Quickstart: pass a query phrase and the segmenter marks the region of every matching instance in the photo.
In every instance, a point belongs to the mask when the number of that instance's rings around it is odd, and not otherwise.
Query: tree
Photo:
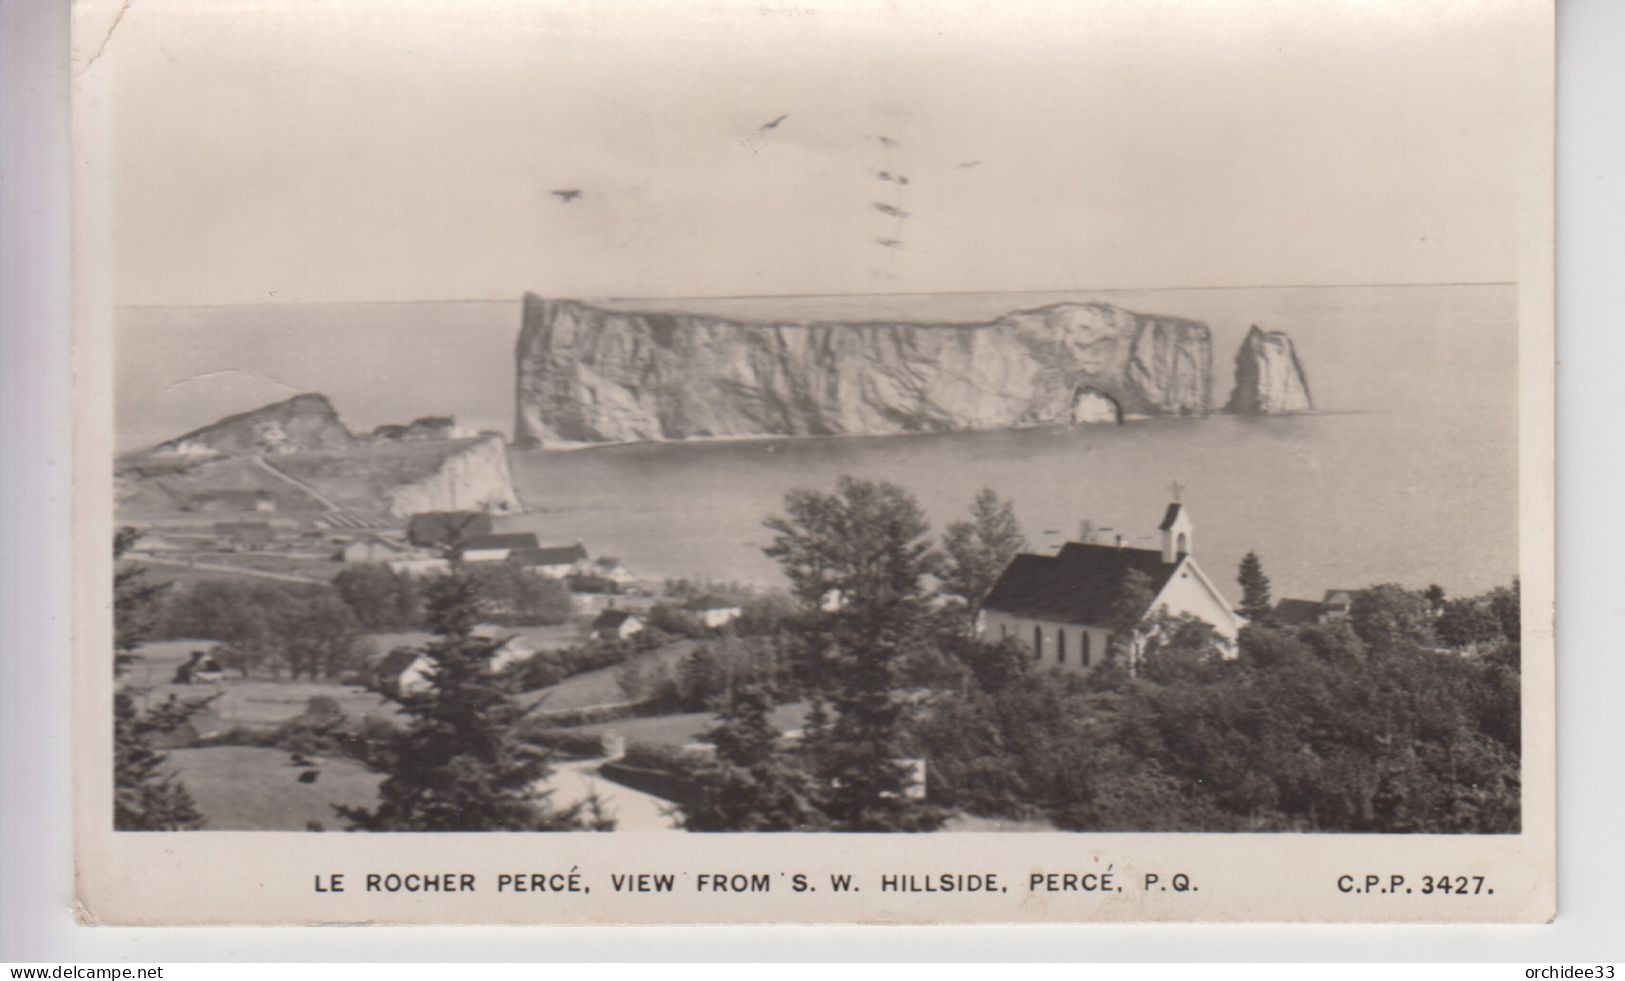
[[[397,572],[384,565],[367,563],[347,568],[334,578],[333,585],[341,598],[349,607],[362,628],[373,631],[418,629],[422,623],[422,611],[416,583],[412,576]]]
[[[1271,617],[1272,607],[1269,578],[1265,575],[1260,559],[1255,552],[1249,551],[1241,561],[1238,574],[1238,582],[1242,589],[1242,599],[1239,610],[1251,623],[1265,624]]]
[[[1432,617],[1425,597],[1390,582],[1358,591],[1354,596],[1349,615],[1350,624],[1372,652],[1389,652],[1408,646],[1426,646],[1433,641]]]
[[[583,827],[582,805],[554,809],[548,801],[551,792],[539,789],[551,772],[546,753],[518,738],[517,725],[527,711],[514,700],[508,679],[491,672],[489,663],[498,645],[470,636],[481,615],[479,583],[468,574],[458,573],[433,579],[424,589],[429,626],[437,639],[422,648],[432,663],[427,691],[395,697],[409,721],[405,728],[372,750],[373,761],[387,773],[376,808],[338,807],[355,829],[381,831],[571,830]],[[592,825],[603,827],[601,816]]]
[[[715,748],[714,758],[696,768],[691,775],[697,790],[696,799],[684,808],[684,828],[693,831],[802,831],[818,829],[823,823],[818,781],[782,747],[779,734],[768,718],[777,697],[765,687],[750,685],[735,691],[720,710],[718,724],[704,736]]]
[[[941,815],[907,796],[912,777],[906,729],[909,706],[900,690],[901,670],[926,637],[925,576],[937,568],[939,559],[927,539],[929,527],[917,502],[908,492],[892,483],[841,477],[833,495],[799,489],[786,496],[787,516],[770,518],[765,525],[777,535],[764,552],[779,561],[797,597],[811,615],[803,628],[803,670],[812,686],[826,691],[834,717],[807,738],[828,791],[824,806],[832,828],[857,831],[928,830],[941,824]]]
[[[1011,502],[1001,500],[991,488],[985,488],[977,494],[971,509],[971,520],[952,523],[947,528],[942,542],[947,559],[941,587],[944,592],[964,602],[973,623],[982,602],[1010,561],[1028,545],[1022,533]]]
[[[1125,574],[1108,612],[1109,625],[1112,631],[1109,646],[1109,654],[1125,667],[1131,675],[1138,673],[1147,634],[1146,615],[1155,598],[1152,581],[1146,573],[1137,569],[1131,569]]]
[[[187,789],[168,767],[167,756],[154,745],[155,739],[179,728],[208,701],[170,702],[146,712],[136,705],[136,693],[127,685],[118,686],[114,695],[114,827],[120,831],[187,830],[201,827],[204,821]],[[149,584],[139,563],[118,564],[140,535],[132,528],[121,528],[114,536],[114,668],[115,678],[132,660],[157,623],[159,599],[167,584]]]
[[[474,574],[485,610],[523,619],[534,619],[549,623],[564,623],[573,613],[569,591],[562,581],[528,572],[513,563],[489,563]]]

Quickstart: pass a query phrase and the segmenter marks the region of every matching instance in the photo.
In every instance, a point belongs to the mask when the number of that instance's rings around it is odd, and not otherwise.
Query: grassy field
[[[616,679],[621,666],[612,666],[577,675],[549,688],[527,693],[521,699],[528,705],[543,701],[543,708],[548,711],[558,711],[625,702],[628,698]],[[673,667],[692,652],[696,642],[690,640],[680,640],[631,659],[646,669],[652,669],[664,665]]]
[[[239,725],[260,728],[271,728],[304,712],[310,698],[319,695],[333,698],[348,717],[356,720],[369,714],[392,719],[397,711],[386,699],[365,689],[323,681],[281,681],[266,679],[241,679],[233,677],[214,685],[175,685],[170,682],[176,667],[188,658],[192,650],[208,650],[215,645],[210,641],[168,641],[144,645],[141,659],[125,671],[122,680],[145,691],[139,700],[148,705],[175,697],[182,700],[219,695],[210,707],[213,724],[224,730]]]
[[[320,774],[314,783],[300,783],[298,777],[307,770],[293,765],[286,751],[258,747],[222,746],[198,749],[181,749],[168,751],[169,763],[187,788],[207,822],[205,831],[258,830],[305,831],[309,821],[319,822],[326,830],[344,830],[346,823],[334,813],[333,805],[372,806],[383,776],[366,771],[360,764],[344,759],[327,759],[314,769]]]
[[[583,726],[572,730],[594,734],[615,733],[629,741],[680,747],[696,741],[701,734],[715,726],[717,718],[716,713],[702,712],[643,718],[633,718]],[[770,721],[783,732],[800,728],[804,721],[808,707],[805,701],[778,706],[770,715]]]

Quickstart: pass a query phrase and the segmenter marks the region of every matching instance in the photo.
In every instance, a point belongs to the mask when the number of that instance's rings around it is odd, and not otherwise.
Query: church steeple
[[[1194,526],[1186,506],[1178,502],[1169,504],[1159,529],[1161,533],[1163,563],[1175,563],[1183,556],[1193,553]]]

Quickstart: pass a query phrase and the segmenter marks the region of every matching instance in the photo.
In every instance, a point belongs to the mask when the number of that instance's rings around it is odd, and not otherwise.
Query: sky
[[[1517,167],[1536,107],[1522,62],[1526,16],[1539,5],[1524,2],[1040,3],[482,3],[133,0],[92,70],[112,71],[114,302],[129,306],[518,298],[525,290],[565,297],[651,297],[1367,283],[1504,282],[1518,278]],[[877,201],[908,213],[900,222],[874,208]]]

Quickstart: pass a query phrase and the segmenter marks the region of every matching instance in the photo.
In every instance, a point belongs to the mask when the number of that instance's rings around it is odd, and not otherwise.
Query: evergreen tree
[[[765,524],[778,534],[765,553],[778,560],[810,616],[802,628],[807,649],[802,660],[810,683],[826,692],[834,716],[807,740],[827,790],[824,807],[832,828],[856,831],[929,830],[941,824],[941,814],[906,795],[912,779],[907,738],[908,704],[901,691],[901,669],[927,640],[924,576],[938,568],[938,558],[927,540],[928,525],[913,495],[892,483],[842,477],[834,494],[795,490],[786,497],[787,517],[773,517]]]
[[[1027,543],[1015,516],[1012,502],[1001,500],[991,488],[984,488],[976,497],[972,505],[971,520],[952,523],[946,529],[942,545],[947,558],[942,585],[943,592],[962,600],[973,623],[982,602],[1010,561],[1026,547]]]
[[[119,685],[114,693],[114,826],[118,831],[187,830],[200,828],[205,823],[187,789],[167,767],[167,755],[154,746],[154,740],[181,727],[207,700],[168,703],[148,712],[141,710],[129,685]],[[148,638],[157,620],[159,598],[168,584],[152,584],[146,581],[146,570],[137,563],[118,564],[140,535],[132,528],[121,528],[114,536],[114,672],[116,676],[139,656],[135,653]]]
[[[145,712],[139,708],[127,687],[121,687],[114,695],[115,726],[114,731],[114,827],[121,831],[169,831],[198,829],[205,823],[186,787],[167,766],[167,755],[155,747],[154,739],[177,729],[197,710],[199,704],[170,702]]]
[[[771,691],[754,685],[739,689],[721,708],[718,725],[705,735],[715,749],[715,758],[696,769],[692,776],[698,789],[697,799],[684,808],[684,827],[692,831],[794,831],[817,830],[824,822],[818,803],[818,781],[782,745],[769,716],[776,699]]]
[[[354,829],[377,831],[417,831],[568,830],[607,823],[589,801],[594,820],[584,823],[581,804],[557,810],[548,804],[550,792],[538,789],[551,772],[545,752],[519,739],[515,727],[526,711],[512,698],[511,682],[488,668],[499,645],[470,637],[481,616],[478,584],[471,576],[456,574],[434,578],[425,588],[426,617],[437,639],[422,649],[432,663],[427,691],[396,697],[410,723],[374,751],[374,762],[387,772],[376,809],[339,807]]]
[[[1242,559],[1239,567],[1238,582],[1242,589],[1242,599],[1239,610],[1251,623],[1266,624],[1271,621],[1272,605],[1269,579],[1265,574],[1260,560],[1255,552],[1249,551]]]

